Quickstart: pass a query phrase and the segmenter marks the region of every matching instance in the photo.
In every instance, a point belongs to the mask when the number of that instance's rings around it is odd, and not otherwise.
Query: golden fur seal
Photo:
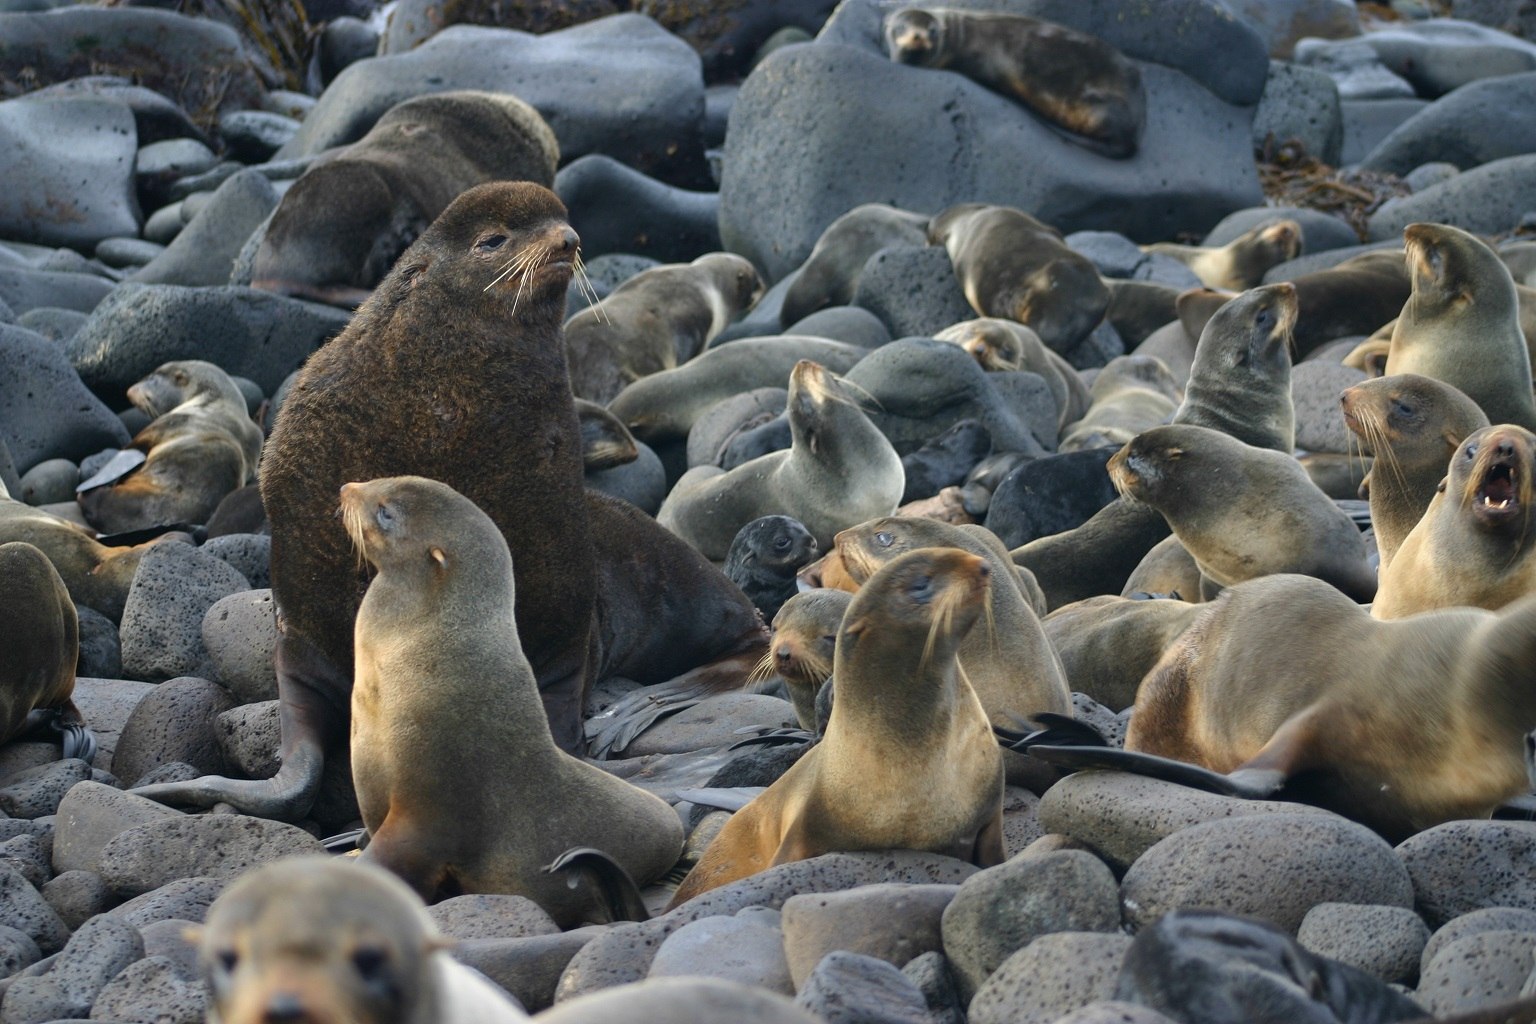
[[[1434,495],[1454,452],[1471,433],[1490,424],[1477,404],[1450,384],[1415,374],[1401,374],[1364,381],[1342,391],[1340,400],[1344,423],[1375,461],[1364,487],[1368,494],[1381,568],[1385,570],[1411,529],[1418,523]]]
[[[1316,488],[1292,455],[1250,446],[1217,430],[1186,424],[1156,427],[1138,436],[1109,460],[1108,470],[1117,490],[1158,509],[1208,581],[1224,587],[1267,574],[1297,572],[1323,578],[1360,602],[1369,601],[1376,592],[1376,577],[1368,561],[1365,540],[1350,518]]]
[[[991,574],[987,560],[967,552],[947,548],[912,551],[882,567],[851,601],[839,630],[834,665],[836,696],[824,738],[758,797],[736,812],[679,887],[670,906],[775,865],[833,852],[902,848],[933,851],[989,867],[1004,860],[1002,825],[1003,768],[987,717],[957,663],[958,646],[986,612]]]
[[[1415,373],[1441,380],[1458,388],[1481,407],[1492,423],[1513,423],[1536,430],[1536,402],[1533,398],[1531,360],[1519,321],[1518,301],[1509,269],[1488,246],[1469,233],[1444,224],[1409,224],[1404,233],[1413,290],[1395,325],[1385,370],[1388,375]]]
[[[1145,123],[1146,101],[1139,68],[1114,47],[1099,38],[1051,21],[1011,14],[985,13],[954,9],[908,7],[891,14],[884,31],[890,58],[901,63],[955,71],[994,91],[1015,99],[1073,140],[1105,155],[1123,159],[1135,155]]]
[[[1300,225],[1294,220],[1282,219],[1256,226],[1223,247],[1206,247],[1159,243],[1142,247],[1144,252],[1171,257],[1186,265],[1208,288],[1229,290],[1238,292],[1260,285],[1266,271],[1283,262],[1296,258],[1301,253],[1302,237]]]
[[[204,926],[188,928],[189,937],[199,944],[199,964],[210,991],[209,1024],[273,1024],[278,1021],[360,1024],[495,1024],[529,1019],[495,985],[447,955],[452,943],[438,932],[420,899],[396,878],[375,867],[320,855],[283,859],[243,874],[211,905]]]
[[[797,594],[782,606],[772,622],[773,636],[769,655],[764,664],[784,680],[801,727],[814,732],[817,726],[815,704],[822,687],[832,675],[837,631],[852,597],[851,592],[827,588],[817,588]]]
[[[592,911],[592,895],[543,869],[573,846],[604,850],[643,885],[671,867],[682,849],[682,825],[666,802],[556,748],[541,706],[533,672],[518,643],[514,609],[514,565],[505,540],[490,517],[448,486],[418,477],[396,477],[343,486],[340,513],[359,552],[377,571],[357,612],[351,735],[352,768],[362,817],[371,838],[362,856],[400,875],[426,900],[474,892],[511,893],[531,898],[567,928]]]
[[[1383,572],[1372,615],[1379,619],[1395,619],[1436,608],[1471,606],[1496,610],[1536,590],[1536,539],[1531,530],[1532,505],[1536,500],[1536,435],[1517,425],[1505,424],[1481,428],[1466,437],[1450,460],[1448,473],[1417,524],[1412,528]]]
[[[146,461],[126,478],[80,493],[78,500],[85,519],[103,533],[121,533],[174,524],[204,525],[225,497],[254,479],[264,438],[261,428],[248,415],[245,399],[230,377],[216,365],[198,359],[165,363],[129,389],[128,396],[133,405],[153,420],[134,437],[131,446],[145,453]]]

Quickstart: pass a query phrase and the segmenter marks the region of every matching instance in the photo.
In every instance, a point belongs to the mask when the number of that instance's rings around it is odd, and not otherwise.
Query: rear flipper
[[[596,900],[599,910],[608,917],[606,923],[624,921],[642,922],[650,919],[650,915],[644,904],[639,888],[625,869],[604,852],[591,847],[576,847],[563,853],[544,869],[549,874],[565,873],[567,884],[574,889],[584,882],[596,892]]]
[[[62,707],[35,709],[29,713],[19,735],[38,734],[36,738],[50,738],[54,735],[61,737],[62,759],[80,759],[88,763],[93,760],[98,748],[96,736],[86,726],[82,717],[71,701]]]
[[[1064,715],[1046,712],[1035,715],[1034,720],[1042,727],[1029,732],[1012,730],[994,725],[993,730],[1001,746],[1020,753],[1029,752],[1037,745],[1064,747],[1110,747],[1109,741],[1090,724]],[[1014,718],[1022,725],[1029,725],[1021,719]]]
[[[1245,799],[1268,799],[1274,797],[1283,787],[1287,777],[1279,770],[1251,768],[1224,774],[1199,766],[1156,755],[1107,747],[1032,745],[1027,749],[1030,755],[1060,768],[1076,770],[1095,768],[1122,771],[1227,796]]]

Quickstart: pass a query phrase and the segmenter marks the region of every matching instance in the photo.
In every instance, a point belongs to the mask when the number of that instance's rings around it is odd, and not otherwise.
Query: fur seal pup
[[[1093,263],[1065,245],[1059,232],[1024,212],[1007,206],[967,203],[949,207],[931,219],[928,230],[929,243],[945,246],[968,302],[979,316],[1007,318],[1031,327],[1048,347],[1059,353],[1070,352],[1102,319],[1109,304],[1109,294]]]
[[[905,483],[899,455],[858,405],[854,393],[836,376],[815,362],[803,360],[790,372],[788,410],[793,447],[756,458],[728,472],[712,466],[693,467],[676,483],[656,519],[712,560],[724,559],[740,527],[763,514],[788,513],[801,521],[823,549],[829,548],[836,532],[875,516],[890,514],[897,506]]]
[[[1248,445],[1217,430],[1188,424],[1177,424],[1149,429],[1129,443],[1108,462],[1108,472],[1117,489],[1159,511],[1209,582],[1225,587],[1260,576],[1278,573],[1300,573],[1326,580],[1359,602],[1369,602],[1376,593],[1376,575],[1369,563],[1366,542],[1351,518],[1317,489],[1292,455]]]
[[[743,681],[767,643],[766,630],[741,592],[685,545],[627,504],[583,489],[582,446],[560,333],[577,240],[554,193],[531,182],[478,185],[457,198],[401,259],[343,332],[311,356],[292,388],[264,453],[261,489],[272,526],[271,582],[280,624],[275,660],[282,711],[282,768],[273,779],[250,781],[211,778],[144,787],[138,793],[167,802],[201,805],[223,802],[266,817],[302,818],[314,799],[326,755],[345,743],[353,666],[353,626],[367,578],[335,513],[338,489],[349,480],[430,473],[485,510],[503,531],[518,569],[517,637],[535,672],[556,743],[568,750],[580,746],[583,699],[590,682],[618,675],[649,684],[698,667],[693,682],[733,685]]]
[[[1407,226],[1404,234],[1413,291],[1397,320],[1385,369],[1387,374],[1416,373],[1452,384],[1478,404],[1492,423],[1511,423],[1536,430],[1536,402],[1533,398],[1530,354],[1519,324],[1518,302],[1509,269],[1488,246],[1469,233],[1447,225],[1418,223]]]
[[[912,551],[882,567],[852,599],[839,628],[834,659],[836,697],[824,737],[772,785],[733,816],[678,888],[670,907],[774,865],[834,852],[903,848],[943,853],[986,867],[1001,863],[1005,856],[1002,829],[1003,768],[987,717],[957,664],[958,647],[986,613],[992,575],[986,558],[948,548]]]
[[[205,924],[186,929],[198,946],[199,964],[211,996],[209,1024],[270,1024],[277,1021],[365,1024],[498,1024],[529,1019],[498,987],[447,954],[452,942],[438,931],[419,898],[402,882],[379,868],[324,856],[302,856],[266,864],[239,877],[212,903]]]
[[[885,204],[871,203],[858,206],[834,220],[822,233],[785,294],[780,315],[780,325],[787,328],[822,308],[852,304],[863,269],[869,258],[881,249],[901,246],[921,248],[927,245],[928,215],[903,210]]]
[[[1294,259],[1302,253],[1302,231],[1298,222],[1288,219],[1281,219],[1256,226],[1223,247],[1184,246],[1172,243],[1158,243],[1141,247],[1144,252],[1171,257],[1186,265],[1207,287],[1239,292],[1260,285],[1267,271],[1278,264]]]
[[[636,379],[683,364],[703,350],[706,343],[761,298],[765,286],[751,262],[735,254],[720,252],[702,256],[689,263],[652,267],[623,282],[603,299],[572,317],[565,325],[564,333],[573,391],[577,397],[605,404]]]
[[[638,444],[629,429],[603,405],[576,397],[574,404],[580,430],[584,472],[590,473],[618,467],[634,462],[639,456]]]
[[[1136,154],[1146,119],[1146,99],[1139,68],[1116,48],[1094,36],[1054,22],[1019,15],[939,8],[906,7],[891,14],[884,33],[890,58],[900,63],[955,71],[996,92],[1015,99],[1069,139],[1106,156],[1124,160]]]
[[[1529,684],[1536,667],[1536,597],[1526,597],[1497,613],[1471,608],[1450,608],[1382,622],[1329,584],[1308,576],[1274,575],[1236,585],[1205,606],[1141,684],[1123,752],[1095,747],[1027,747],[1031,754],[1060,765],[1132,771],[1244,798],[1297,800],[1330,809],[1372,828],[1393,843],[1451,819],[1486,818],[1503,802],[1528,792],[1523,738],[1536,724],[1536,690]]]
[[[1489,425],[1486,415],[1471,399],[1449,384],[1414,373],[1366,380],[1342,391],[1340,401],[1344,423],[1375,462],[1365,484],[1382,570],[1386,569],[1406,536],[1422,518],[1457,448],[1472,432]]]
[[[398,874],[426,901],[473,892],[512,893],[534,900],[565,928],[579,923],[593,910],[592,895],[543,869],[571,847],[605,850],[642,885],[671,868],[682,848],[681,824],[666,802],[556,748],[540,705],[533,671],[518,644],[514,612],[515,568],[506,541],[490,517],[445,484],[418,477],[396,477],[341,487],[341,518],[360,554],[377,571],[357,611],[350,756],[360,810],[371,839],[361,856]]]
[[[1067,453],[1125,444],[1142,431],[1169,421],[1183,400],[1183,393],[1176,380],[1163,362],[1154,356],[1126,355],[1114,358],[1098,372],[1089,391],[1092,401],[1080,418],[1065,425],[1057,451]]]
[[[99,532],[113,534],[175,524],[205,525],[224,497],[253,480],[264,438],[261,428],[249,417],[244,396],[225,372],[210,362],[190,360],[166,363],[128,389],[129,401],[153,420],[135,435],[130,447],[145,453],[145,461],[129,475],[76,495],[83,515]]]
[[[267,226],[252,263],[251,287],[350,308],[361,303],[414,241],[463,191],[485,182],[527,180],[551,188],[560,154],[554,132],[534,108],[511,94],[457,91],[415,97],[391,107],[362,139],[318,158],[284,195]]]
[[[1058,408],[1058,427],[1062,427],[1084,415],[1092,400],[1082,378],[1067,360],[1046,346],[1034,330],[1014,321],[988,317],[956,323],[934,335],[937,340],[955,343],[970,353],[985,371],[1025,370],[1041,376],[1050,388]]]
[[[1405,537],[1392,560],[1382,570],[1380,591],[1371,611],[1377,619],[1396,619],[1434,608],[1470,606],[1496,610],[1536,590],[1536,540],[1531,531],[1532,504],[1536,499],[1536,435],[1517,425],[1503,424],[1479,429],[1466,437],[1450,460],[1448,472],[1422,516]]]
[[[802,728],[815,733],[818,727],[816,703],[822,688],[832,676],[838,630],[853,594],[841,589],[818,588],[799,593],[785,602],[773,619],[773,639],[765,666],[783,679]]]
[[[1116,712],[1132,705],[1143,677],[1155,666],[1167,648],[1192,621],[1200,606],[1176,599],[1141,600],[1112,595],[1103,595],[1072,603],[1050,613],[1041,621],[1044,633],[1059,656],[1069,686]]]
[[[0,543],[0,621],[5,623],[4,641],[0,641],[0,745],[49,721],[81,728],[85,722],[72,701],[79,647],[78,615],[65,584],[45,554],[33,545],[22,542]],[[72,743],[66,743],[65,757],[82,756]]]
[[[799,570],[819,557],[820,549],[815,539],[802,523],[790,516],[768,515],[754,520],[743,526],[732,541],[725,559],[724,572],[748,597],[766,621],[772,621],[783,604],[797,593],[796,576]]]

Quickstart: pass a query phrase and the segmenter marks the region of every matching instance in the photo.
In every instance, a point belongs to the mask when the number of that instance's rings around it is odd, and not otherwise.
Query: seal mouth
[[[1474,510],[1480,518],[1491,523],[1502,523],[1521,515],[1523,506],[1520,497],[1522,490],[1519,469],[1513,456],[1498,455],[1486,466],[1474,494]]]

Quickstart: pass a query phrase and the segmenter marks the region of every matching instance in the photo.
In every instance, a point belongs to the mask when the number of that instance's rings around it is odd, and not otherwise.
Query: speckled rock
[[[930,952],[915,958],[902,968],[902,973],[917,986],[922,993],[936,1024],[967,1024],[964,1009],[953,973],[946,957],[940,952]]]
[[[52,876],[50,861],[51,836],[37,833],[28,833],[0,841],[0,862],[16,869],[41,893]]]
[[[98,995],[113,978],[144,955],[143,942],[136,928],[111,916],[100,916],[88,922],[72,936],[59,957],[45,975],[35,978],[18,979],[7,991],[1,1013],[8,1022],[41,1021],[62,1018],[88,1017]]]
[[[155,690],[153,684],[124,679],[87,677],[82,674],[76,678],[73,699],[98,739],[98,751],[93,763],[96,767],[110,769],[122,729],[139,702]],[[116,642],[115,626],[112,635]]]
[[[1370,218],[1367,231],[1371,240],[1397,239],[1408,224],[1423,221],[1448,223],[1477,234],[1495,234],[1510,231],[1533,206],[1532,194],[1536,194],[1536,152],[1491,161],[1415,194],[1387,201]]]
[[[1095,1001],[1113,998],[1120,965],[1132,939],[1120,933],[1061,932],[1041,936],[1006,959],[978,990],[969,1007],[969,1024],[1048,1024]]]
[[[0,812],[14,818],[31,819],[54,814],[67,791],[77,783],[90,777],[91,766],[81,759],[67,759],[32,768],[0,780]]]
[[[124,897],[141,895],[173,881],[193,877],[209,877],[228,880],[257,865],[289,855],[325,852],[317,840],[297,827],[280,822],[240,815],[185,816],[142,824],[116,836],[100,851],[100,874],[113,891]]]
[[[7,978],[41,959],[42,955],[36,944],[29,936],[15,928],[5,925],[0,925],[0,978]]]
[[[1092,1003],[1061,1018],[1055,1024],[1174,1024],[1168,1018],[1152,1009],[1134,1004],[1110,1000]]]
[[[454,958],[480,971],[513,996],[532,1014],[551,1006],[560,976],[574,955],[585,945],[606,930],[606,926],[588,926],[570,931],[523,938],[499,939],[466,939],[457,941],[450,953]]]
[[[428,908],[428,914],[444,934],[455,939],[491,939],[520,938],[558,933],[559,929],[547,913],[531,900],[521,896],[500,894],[470,894],[445,900]]]
[[[1433,929],[1463,914],[1488,907],[1508,907],[1536,910],[1536,827],[1536,823],[1509,821],[1452,821],[1417,834],[1398,846],[1397,852],[1411,879],[1418,908]]]
[[[195,677],[181,677],[161,684],[137,706],[125,727],[113,760],[114,773],[130,785],[137,783],[147,772],[165,763],[178,761],[192,765],[205,773],[221,773],[224,769],[224,760],[215,729],[216,717],[236,705],[229,692],[208,680]]]
[[[1443,947],[1456,940],[1487,931],[1512,931],[1536,934],[1536,910],[1502,907],[1491,907],[1459,915],[1434,932],[1424,947],[1420,961],[1420,970],[1425,969]]]
[[[1416,998],[1437,1016],[1447,1016],[1517,999],[1536,962],[1536,933],[1505,931],[1489,931],[1466,936],[1443,946],[1426,966],[1416,991]]]
[[[76,672],[83,677],[114,679],[121,675],[121,646],[117,625],[96,610],[77,604],[76,609],[79,628],[79,655]],[[87,722],[95,729],[95,723],[87,715]]]
[[[1365,379],[1366,375],[1357,369],[1322,360],[1308,360],[1297,364],[1292,371],[1291,383],[1295,417],[1295,446],[1306,451],[1346,454],[1358,450],[1358,442],[1352,444],[1353,436],[1344,425],[1338,397],[1341,391]]]
[[[663,978],[604,992],[592,993],[559,1005],[540,1016],[540,1024],[636,1024],[641,1021],[665,1021],[669,1024],[719,1024],[725,1020],[745,1024],[826,1024],[818,1018],[798,1008],[784,997],[745,985],[716,979],[692,978]]]
[[[1120,772],[1094,771],[1075,773],[1053,786],[1041,800],[1039,815],[1041,825],[1047,832],[1066,834],[1090,846],[1117,869],[1127,868],[1154,844],[1190,826],[1214,820],[1253,815],[1329,814],[1305,805],[1276,801],[1250,801],[1210,794],[1187,787]]]
[[[1030,846],[1044,835],[1045,831],[1038,818],[1039,798],[1032,792],[1020,786],[1006,786],[1004,791],[1003,814],[1003,829],[1005,850],[1010,857]]]
[[[1468,84],[1429,105],[1392,130],[1360,163],[1364,168],[1402,175],[1429,161],[1445,161],[1465,170],[1492,160],[1536,151],[1536,72],[1492,78]]]
[[[76,929],[96,915],[104,912],[112,905],[113,899],[105,884],[95,872],[86,870],[70,870],[58,874],[43,887],[42,895],[68,927]]]
[[[1100,859],[1080,851],[1062,851],[1039,856],[1017,856],[964,882],[941,918],[944,950],[955,969],[963,997],[969,1001],[985,980],[1010,956],[1040,936],[1060,932],[1110,932],[1119,929],[1121,918],[1113,875]]]
[[[204,920],[208,908],[222,892],[226,884],[225,880],[208,877],[179,878],[151,892],[132,898],[108,912],[141,929],[157,921],[176,919],[200,922]]]
[[[178,962],[167,957],[157,956],[138,961],[113,979],[99,995],[90,1012],[95,1020],[153,1021],[157,1024],[203,1024],[208,1004],[208,994],[204,982],[185,978]]]
[[[202,623],[209,609],[224,597],[250,589],[247,579],[227,563],[184,544],[160,544],[149,549],[143,556],[126,599],[120,629],[124,670],[132,677],[152,681],[207,672],[211,666],[202,639]]]
[[[228,689],[243,704],[276,699],[276,676],[273,661],[277,636],[274,604],[269,588],[229,594],[212,605],[203,618],[200,634],[211,663],[214,678]]]
[[[139,930],[144,943],[145,957],[164,956],[176,965],[176,970],[185,977],[196,977],[199,972],[197,942],[188,940],[186,934],[188,927],[194,927],[194,923],[184,920],[169,919],[149,924]]]
[[[858,279],[853,304],[875,314],[894,338],[913,336],[930,337],[948,326],[975,316],[956,277],[951,259],[944,247],[893,247],[880,250],[868,259]]]
[[[275,774],[280,766],[280,708],[277,699],[241,705],[220,713],[215,720],[215,734],[225,762],[242,776],[255,779],[269,778]]]
[[[895,967],[883,960],[844,951],[828,953],[809,975],[796,998],[796,1005],[827,1024],[934,1024],[921,990]]]
[[[1408,984],[1414,980],[1419,970],[1420,959],[1429,938],[1429,929],[1412,909],[1390,906],[1366,906],[1338,903],[1325,903],[1311,908],[1297,932],[1298,941],[1309,951],[1352,966],[1386,982]]]
[[[1273,60],[1264,93],[1254,117],[1253,138],[1256,149],[1262,148],[1271,136],[1276,144],[1298,139],[1309,154],[1332,166],[1338,165],[1343,139],[1343,121],[1338,86],[1329,75],[1316,69]]]
[[[148,284],[169,284],[189,286],[216,286],[229,284],[232,264],[245,242],[278,204],[279,196],[272,182],[256,170],[248,169],[235,174],[221,184],[163,252],[152,261],[132,274],[131,281]]]
[[[159,819],[182,817],[181,813],[165,806],[96,782],[87,781],[74,786],[65,796],[58,809],[52,852],[53,869],[60,874],[96,871],[99,851],[111,838],[132,827]]]
[[[57,952],[63,946],[69,935],[69,929],[26,878],[12,867],[0,863],[0,919],[29,936],[45,955]]]
[[[900,968],[920,954],[943,950],[940,924],[944,910],[959,890],[955,886],[872,885],[846,891],[790,897],[783,907],[783,947],[795,985],[799,986],[829,951],[844,950],[879,958]]]
[[[1332,815],[1271,814],[1210,821],[1181,830],[1151,847],[1127,870],[1120,890],[1128,922],[1139,928],[1175,909],[1197,907],[1262,918],[1294,933],[1309,909],[1323,902],[1341,902],[1411,907],[1414,893],[1406,871],[1383,839],[1363,826]]]
[[[794,995],[796,988],[786,961],[784,936],[780,929],[778,912],[762,908],[747,908],[732,916],[712,916],[688,923],[672,933],[659,945],[648,975],[652,978],[690,976],[710,977],[739,982],[785,995]]]
[[[43,461],[58,458],[77,460],[104,448],[126,446],[130,437],[119,419],[86,389],[57,345],[24,328],[0,324],[0,380],[29,382],[26,388],[7,387],[0,391],[0,440],[8,449],[17,472],[24,474]]]

